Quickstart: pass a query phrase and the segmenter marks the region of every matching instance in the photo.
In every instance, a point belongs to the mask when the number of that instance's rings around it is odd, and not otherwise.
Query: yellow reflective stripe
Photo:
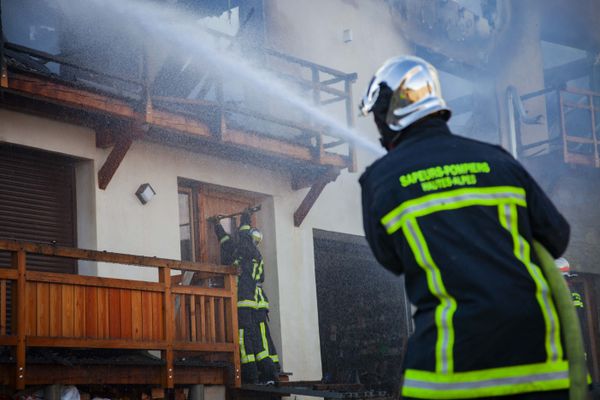
[[[261,286],[256,286],[255,291],[255,300],[256,304],[255,308],[258,309],[267,309],[269,308],[269,304],[266,300],[263,294],[263,292]]]
[[[403,231],[418,265],[425,271],[428,287],[431,293],[439,300],[439,304],[436,308],[435,315],[435,321],[437,329],[436,352],[436,363],[435,368],[437,372],[450,373],[454,370],[453,357],[453,351],[455,334],[453,326],[453,316],[457,307],[456,299],[449,295],[442,280],[441,274],[439,269],[433,260],[424,237],[415,219],[411,217],[403,226]]]
[[[448,374],[441,374],[432,372],[406,369],[402,396],[427,399],[461,399],[507,395],[530,392],[565,389],[569,387],[568,365],[566,361],[542,363],[465,372],[459,372]]]
[[[266,333],[266,327],[264,322],[260,322],[260,328],[262,343],[263,351],[257,354],[257,360],[260,361],[268,357],[269,357],[269,347],[267,338]]]
[[[266,301],[262,301],[258,302],[255,308],[258,309],[268,309],[269,307],[269,303]]]
[[[259,265],[259,263],[255,260],[257,259],[253,259],[253,264],[252,279],[255,280],[257,279],[257,272]]]
[[[253,300],[242,300],[237,302],[237,306],[240,307],[245,307],[256,308],[257,304],[257,302]]]
[[[261,275],[262,276],[264,269],[264,260],[261,260],[259,266],[259,272],[256,279],[260,279]]]
[[[270,355],[269,357],[271,358],[274,363],[278,363],[279,362],[279,358],[278,355]]]
[[[454,209],[477,205],[490,206],[497,205],[501,203],[511,202],[522,206],[526,206],[525,190],[519,187],[507,186],[500,186],[496,187],[491,187],[460,189],[453,190],[424,196],[404,202],[395,208],[381,219],[381,223],[386,229],[387,233],[391,235],[401,228],[405,221],[409,218],[415,218],[439,211]]]
[[[222,244],[230,239],[230,236],[228,235],[226,235],[222,237],[220,241],[220,244]]]
[[[240,361],[242,364],[246,364],[251,362],[255,362],[255,356],[252,354],[247,354],[245,346],[244,331],[244,329],[239,329],[239,335],[240,357]]]
[[[239,308],[243,308],[264,309],[268,309],[269,307],[269,303],[263,299],[263,300],[259,301],[251,300],[242,300],[237,302],[237,307]]]
[[[515,204],[498,205],[500,223],[506,230],[510,232],[513,240],[513,250],[515,257],[525,265],[536,286],[536,298],[540,307],[545,323],[546,334],[545,345],[547,357],[547,361],[555,361],[562,360],[563,356],[563,351],[560,336],[560,324],[557,312],[553,301],[551,297],[549,286],[540,268],[531,262],[531,249],[529,243],[519,234],[518,227],[518,212]]]
[[[250,225],[242,225],[241,227],[240,225],[239,231],[244,231],[249,230],[251,229]]]

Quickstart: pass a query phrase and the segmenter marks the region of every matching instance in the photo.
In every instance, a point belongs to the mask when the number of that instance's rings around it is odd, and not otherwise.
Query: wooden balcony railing
[[[260,108],[255,104],[257,99],[228,98],[226,94],[238,90],[239,82],[222,78],[221,71],[205,70],[197,78],[207,81],[195,98],[171,94],[161,95],[153,92],[160,77],[151,82],[147,75],[147,59],[143,61],[144,68],[141,76],[129,77],[110,75],[92,68],[79,65],[76,61],[5,41],[0,36],[0,90],[16,95],[15,103],[22,96],[67,109],[103,115],[118,120],[128,121],[133,127],[128,134],[136,138],[146,135],[153,139],[163,139],[164,131],[210,143],[246,149],[251,152],[265,153],[276,158],[295,159],[320,166],[354,170],[356,161],[355,148],[352,144],[331,134],[331,128],[290,106],[286,116],[276,117],[281,111],[281,99],[268,99],[262,94]],[[319,107],[342,103],[347,126],[354,126],[352,85],[357,79],[356,73],[347,73],[281,53],[271,49],[255,49],[265,62],[261,68],[297,89],[309,104]],[[30,59],[37,68],[9,64],[6,51]],[[44,66],[57,64],[61,69],[70,70],[69,74],[53,73]],[[35,111],[51,115],[57,114],[56,110],[43,110],[42,104],[37,104]],[[271,106],[276,107],[278,111],[268,111]]]
[[[0,252],[11,252],[13,265],[0,267],[0,345],[10,347],[14,353],[15,362],[4,379],[0,365],[0,384],[10,384],[19,389],[32,384],[43,384],[45,372],[56,379],[56,372],[28,368],[26,364],[26,350],[31,347],[160,350],[163,364],[159,373],[149,373],[132,383],[159,384],[166,388],[171,388],[180,383],[202,383],[199,374],[189,379],[190,371],[179,371],[174,359],[180,354],[197,354],[224,358],[232,368],[206,383],[227,383],[234,386],[240,385],[237,321],[236,269],[232,267],[193,263],[166,259],[52,246],[34,243],[0,240]],[[158,269],[159,282],[151,282],[32,271],[27,268],[27,258],[29,254],[148,267]],[[204,276],[223,276],[224,285],[220,288],[173,286],[171,280],[171,271],[193,271]],[[78,383],[72,379],[68,383]]]

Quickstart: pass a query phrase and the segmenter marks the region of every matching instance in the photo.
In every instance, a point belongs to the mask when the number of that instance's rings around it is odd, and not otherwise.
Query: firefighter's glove
[[[212,216],[207,218],[208,223],[217,224],[221,221],[220,220],[224,218],[224,216],[219,214],[219,215]]]

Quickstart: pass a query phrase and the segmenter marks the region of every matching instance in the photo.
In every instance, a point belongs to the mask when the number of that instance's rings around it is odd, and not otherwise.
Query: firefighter
[[[264,262],[258,246],[262,238],[262,233],[257,229],[252,227],[250,213],[247,211],[242,214],[237,236],[235,242],[226,232],[220,223],[218,216],[210,219],[215,223],[215,232],[219,240],[221,248],[221,263],[226,264],[232,264],[240,267],[241,273],[238,282],[238,317],[240,356],[242,371],[242,382],[252,384],[260,383],[273,384],[278,380],[279,362],[278,356],[269,331],[268,322],[268,312],[269,306],[268,299],[262,288],[264,280]]]
[[[569,262],[565,258],[561,257],[557,259],[556,258],[555,263],[557,267],[561,272],[566,281],[568,286],[571,293],[573,304],[575,308],[583,310],[584,306],[581,294],[577,292],[572,283],[571,278],[577,277],[577,274],[571,272]],[[580,320],[584,320],[581,317],[580,315]]]
[[[531,245],[534,239],[543,244],[556,259],[566,250],[569,237],[569,225],[525,169],[501,147],[453,135],[446,124],[452,114],[442,97],[436,69],[418,57],[399,57],[388,60],[375,74],[360,105],[363,114],[372,113],[387,154],[369,167],[361,177],[363,217],[366,238],[376,258],[384,267],[397,274],[405,274],[407,295],[416,308],[414,333],[410,339],[403,367],[403,399],[453,399],[476,398],[530,399],[567,399],[569,383],[567,362],[556,307]]]

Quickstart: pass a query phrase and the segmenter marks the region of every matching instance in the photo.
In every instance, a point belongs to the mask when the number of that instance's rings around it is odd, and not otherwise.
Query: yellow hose
[[[534,240],[534,248],[540,262],[540,266],[548,282],[557,310],[564,336],[565,344],[569,367],[569,377],[570,381],[569,396],[570,400],[584,400],[588,398],[587,377],[587,367],[585,357],[585,353],[580,324],[572,299],[570,291],[562,275],[556,267],[553,258],[543,246],[538,242]]]

